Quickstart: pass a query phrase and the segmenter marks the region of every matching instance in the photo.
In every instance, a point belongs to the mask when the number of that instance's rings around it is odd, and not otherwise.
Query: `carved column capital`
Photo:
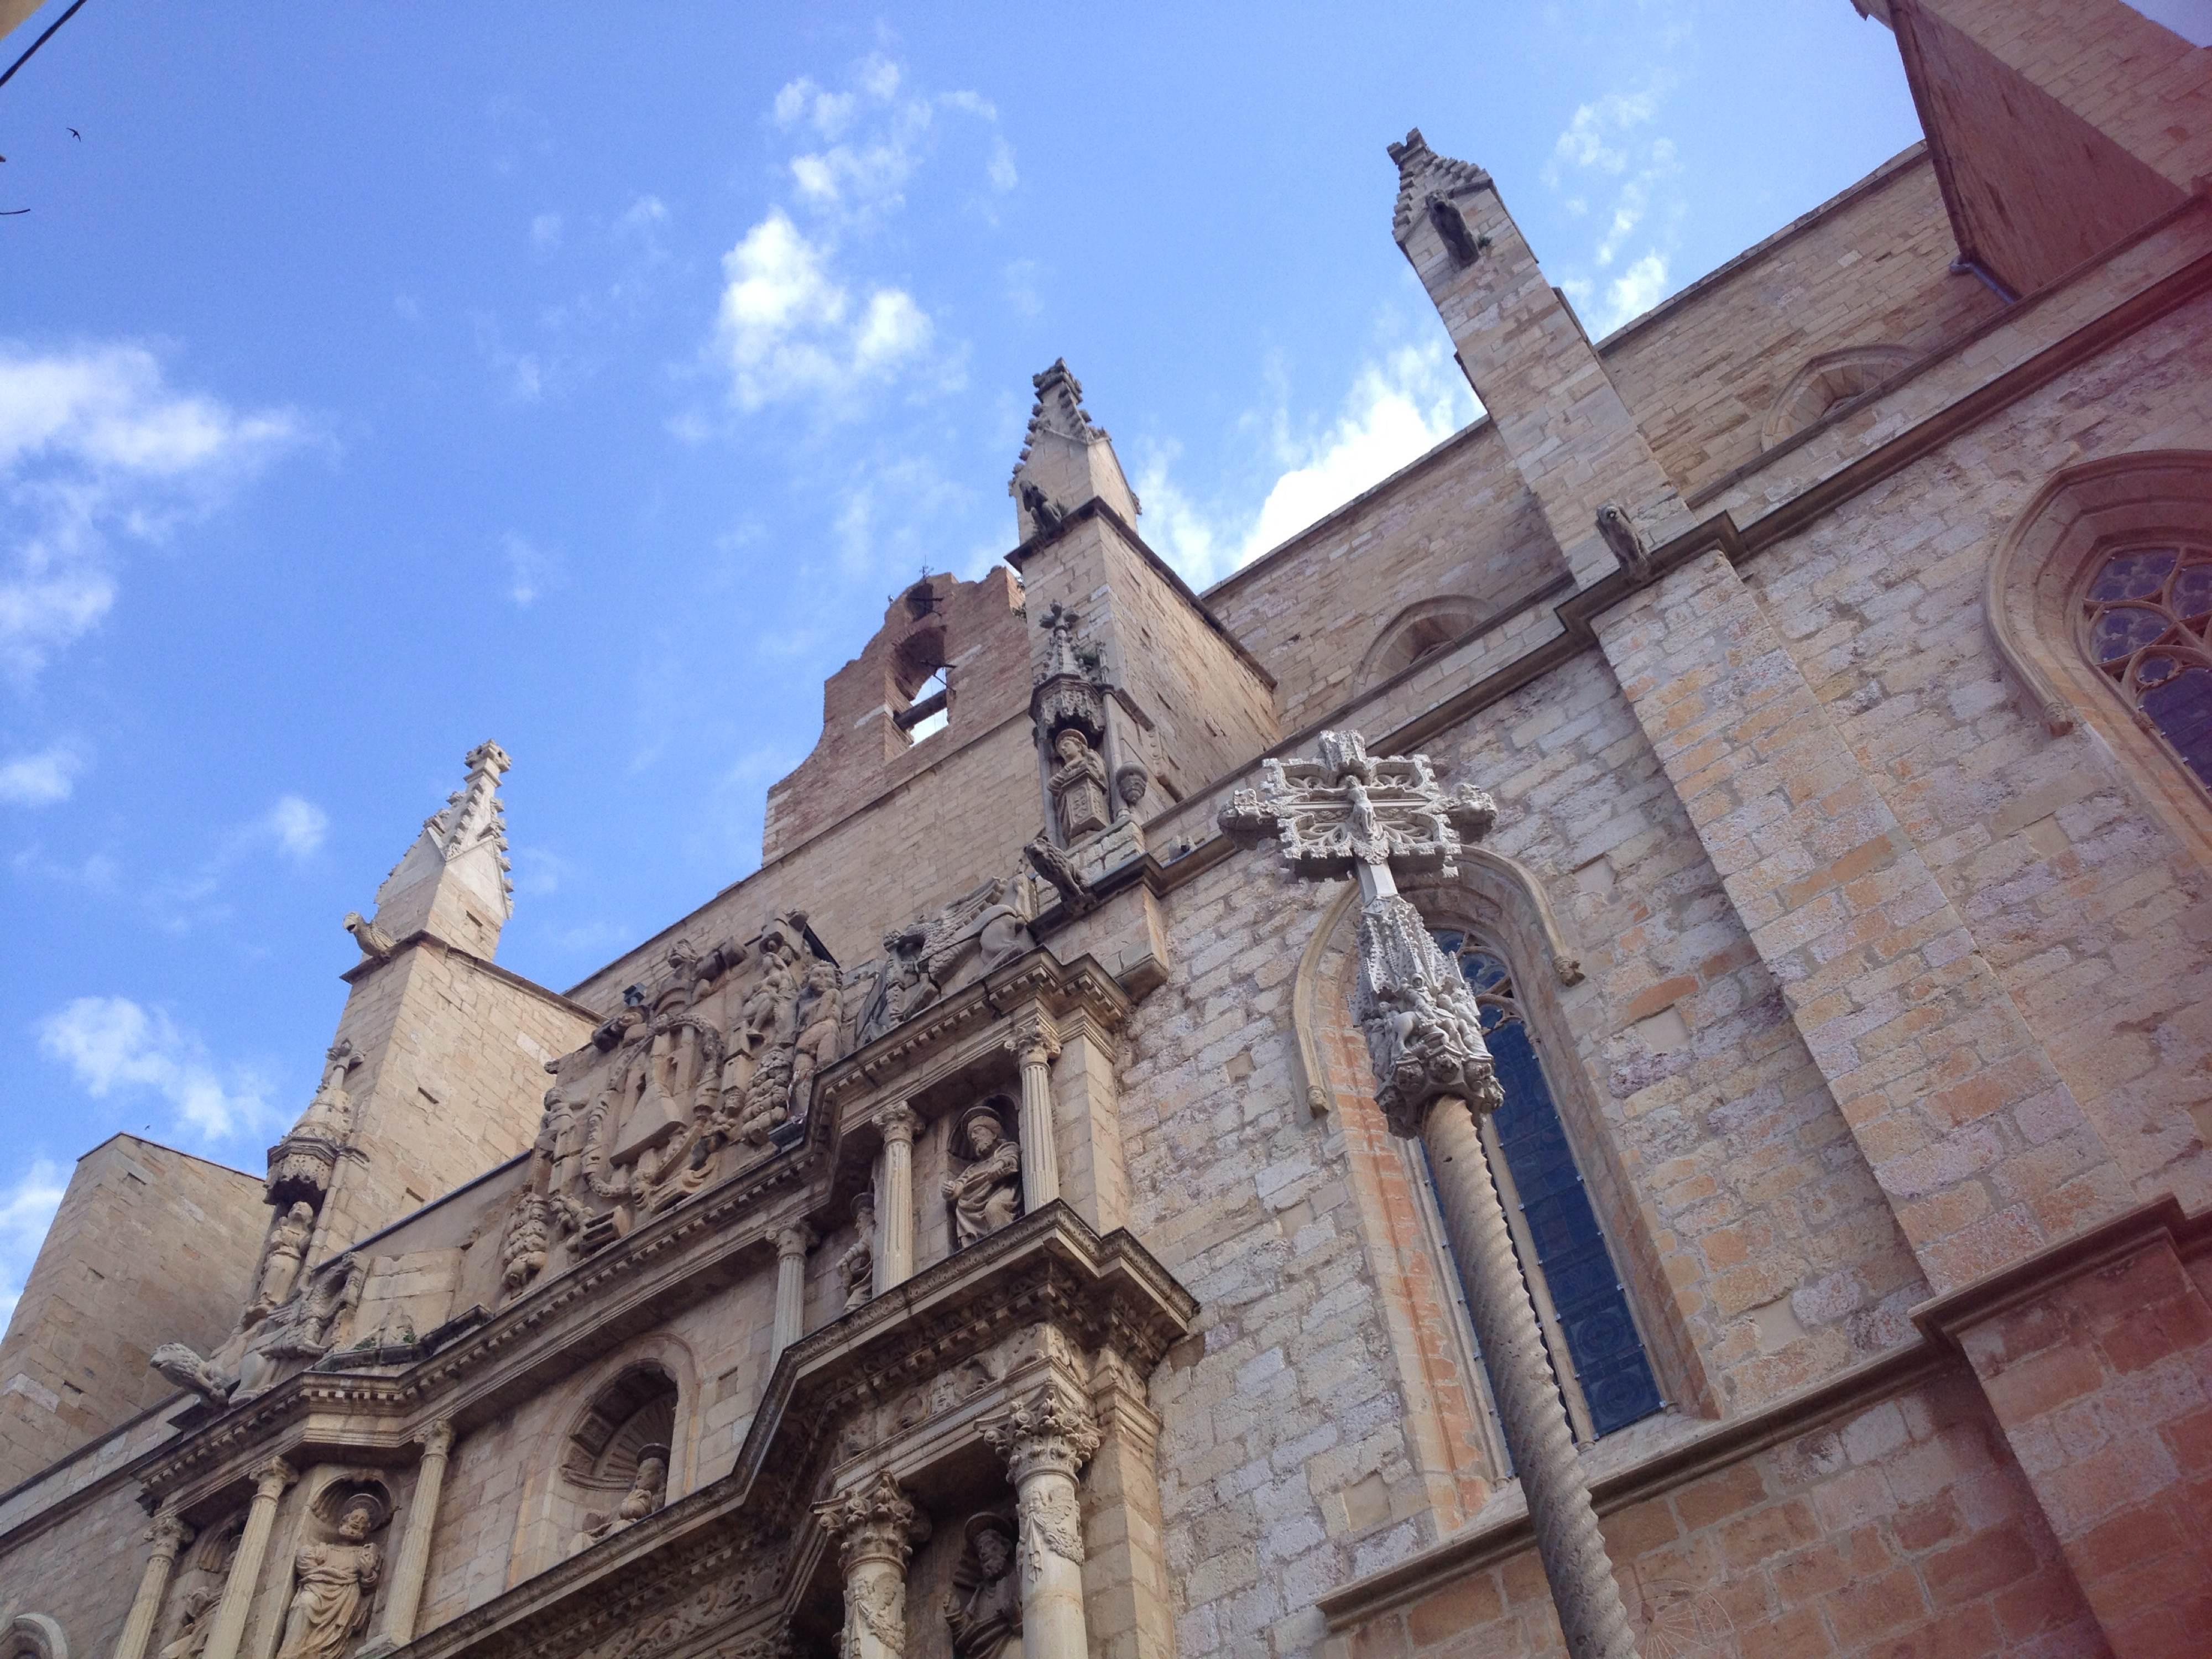
[[[932,1528],[929,1519],[889,1474],[878,1472],[870,1481],[842,1496],[816,1504],[812,1514],[823,1530],[840,1543],[843,1568],[849,1576],[856,1567],[874,1560],[886,1563],[902,1571],[915,1547],[930,1538]]]
[[[1060,1053],[1061,1045],[1055,1024],[1042,1008],[1033,1003],[1016,1015],[1012,1032],[1003,1045],[1024,1066],[1048,1065]]]
[[[981,1431],[988,1444],[1007,1459],[1011,1475],[1018,1486],[1033,1472],[1049,1470],[1063,1474],[1072,1480],[1101,1443],[1101,1436],[1089,1405],[1056,1384],[1048,1384],[1027,1398],[1017,1401],[1004,1414],[981,1425]]]
[[[299,1478],[297,1471],[281,1456],[272,1456],[247,1471],[255,1484],[255,1498],[272,1501]]]
[[[455,1432],[450,1419],[438,1419],[428,1425],[413,1437],[422,1448],[425,1457],[444,1458],[449,1454],[454,1440]]]
[[[165,1562],[173,1562],[182,1549],[195,1536],[195,1529],[173,1511],[165,1510],[155,1518],[147,1535],[153,1547],[153,1556]]]
[[[901,1101],[885,1109],[877,1119],[880,1133],[887,1144],[899,1144],[911,1146],[921,1127],[921,1121],[918,1113],[906,1102]]]
[[[775,1243],[779,1260],[803,1259],[818,1243],[818,1237],[811,1227],[804,1223],[781,1228],[775,1235]]]

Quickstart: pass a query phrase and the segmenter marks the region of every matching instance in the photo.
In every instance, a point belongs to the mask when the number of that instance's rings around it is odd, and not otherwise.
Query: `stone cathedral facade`
[[[760,870],[562,993],[496,964],[511,900],[492,743],[349,928],[350,991],[315,1094],[252,1178],[123,1135],[84,1157],[0,1351],[0,1659],[1079,1659],[1583,1654],[2180,1659],[2212,1637],[2212,61],[2120,0],[1858,0],[1901,51],[1927,139],[1612,337],[1594,343],[1541,271],[1489,175],[1407,135],[1387,218],[1487,412],[1475,425],[1203,594],[1146,548],[1137,498],[1063,364],[1038,375],[1006,560],[981,580],[921,579],[825,690],[820,742],[769,793]]]

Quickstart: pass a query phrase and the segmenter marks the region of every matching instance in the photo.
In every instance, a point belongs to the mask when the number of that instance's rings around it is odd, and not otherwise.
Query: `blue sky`
[[[1846,185],[1918,136],[1889,35],[1840,0],[1577,0],[1382,12],[1268,4],[1194,7],[432,6],[187,7],[92,0],[0,95],[0,884],[9,933],[0,987],[0,1311],[11,1303],[74,1158],[120,1128],[251,1169],[308,1097],[356,951],[342,931],[487,736],[515,757],[506,792],[519,896],[501,962],[559,988],[756,866],[764,789],[811,747],[823,682],[876,627],[888,597],[923,567],[976,574],[1012,543],[1006,488],[1038,368],[1065,354],[1144,499],[1147,536],[1196,583],[1221,575],[1474,418],[1440,327],[1390,239],[1389,142],[1419,123],[1436,148],[1491,168],[1536,252],[1600,333]],[[10,61],[60,3],[0,44]]]

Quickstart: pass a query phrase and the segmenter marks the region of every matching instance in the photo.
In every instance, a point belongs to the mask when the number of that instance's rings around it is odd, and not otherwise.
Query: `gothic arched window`
[[[1504,1095],[1504,1104],[1484,1123],[1484,1138],[1518,1258],[1577,1439],[1592,1440],[1657,1411],[1663,1403],[1627,1297],[1573,1153],[1503,954],[1459,931],[1437,930],[1435,937],[1445,953],[1455,959],[1476,998]]]
[[[2208,649],[2208,621],[2212,621],[2212,550],[2184,544],[2124,547],[2107,553],[2091,563],[2081,593],[2078,640],[2093,666],[2201,785],[2212,787],[2212,649]]]

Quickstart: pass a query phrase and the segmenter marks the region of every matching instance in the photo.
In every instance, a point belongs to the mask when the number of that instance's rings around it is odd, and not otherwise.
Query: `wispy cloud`
[[[65,647],[98,624],[115,603],[122,547],[164,540],[180,524],[215,509],[270,459],[302,441],[307,425],[295,412],[277,409],[240,412],[212,398],[173,390],[154,352],[137,344],[109,343],[46,353],[0,342],[0,493],[15,510],[0,557],[0,671],[27,683]]]
[[[64,1191],[65,1175],[52,1161],[35,1158],[8,1189],[0,1192],[0,1328],[11,1318],[31,1267]]]
[[[1560,286],[1583,313],[1594,337],[1608,333],[1656,303],[1668,292],[1670,252],[1686,204],[1674,184],[1681,171],[1678,149],[1670,137],[1650,130],[1659,123],[1675,78],[1662,67],[1636,91],[1613,93],[1578,106],[1556,141],[1540,176],[1576,216],[1589,215],[1591,198],[1611,201],[1595,217],[1587,261],[1562,261]],[[1608,275],[1638,240],[1642,246],[1619,275]]]
[[[990,137],[981,173],[988,193],[1003,194],[1019,184],[1012,148],[998,131],[996,108],[974,92],[928,93],[914,88],[902,66],[878,54],[862,61],[840,88],[804,76],[783,86],[772,103],[768,119],[801,146],[783,164],[789,198],[768,209],[725,255],[713,355],[728,374],[732,403],[745,414],[778,404],[800,404],[827,416],[854,416],[864,408],[860,394],[898,384],[925,391],[960,385],[960,351],[944,348],[935,319],[907,284],[860,273],[861,256],[884,219],[904,206],[908,188],[934,153],[947,118]],[[699,435],[695,416],[685,435]]]
[[[82,756],[65,745],[56,745],[35,753],[21,756],[0,763],[0,803],[32,807],[50,805],[68,799],[73,793],[76,780],[84,768]]]
[[[39,1022],[38,1038],[41,1052],[68,1066],[78,1085],[94,1099],[152,1096],[167,1103],[179,1121],[199,1138],[216,1141],[261,1127],[269,1118],[270,1081],[252,1067],[217,1066],[198,1036],[180,1026],[163,1010],[148,1008],[126,997],[79,997]]]
[[[540,546],[517,532],[508,532],[502,537],[501,548],[508,574],[508,597],[518,607],[527,608],[549,591],[563,584],[566,577],[566,562],[558,551]]]
[[[322,809],[298,796],[288,794],[280,799],[265,820],[265,828],[281,854],[296,861],[305,860],[320,848],[325,839],[329,825],[328,816]]]
[[[1279,471],[1255,502],[1202,502],[1185,492],[1174,476],[1175,451],[1171,447],[1147,456],[1134,483],[1144,506],[1146,538],[1194,585],[1210,582],[1261,555],[1428,451],[1476,416],[1478,407],[1443,344],[1434,342],[1384,350],[1361,366],[1335,416],[1301,432],[1285,399],[1261,418],[1271,434],[1269,451]]]

